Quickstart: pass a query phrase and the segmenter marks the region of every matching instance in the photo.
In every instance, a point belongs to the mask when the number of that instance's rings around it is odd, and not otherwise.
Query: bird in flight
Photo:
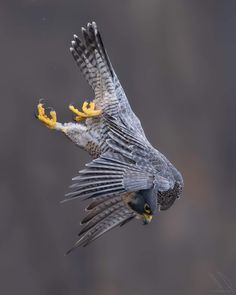
[[[74,113],[74,122],[62,123],[58,122],[56,112],[51,108],[49,112],[41,100],[37,106],[37,118],[46,126],[51,129],[63,132],[71,141],[88,152],[93,159],[90,163],[86,164],[84,169],[80,171],[78,175],[72,179],[73,183],[70,187],[70,192],[66,194],[66,200],[71,200],[76,198],[93,200],[86,209],[86,215],[81,222],[83,227],[79,234],[80,238],[68,252],[80,246],[85,246],[113,228],[122,225],[135,218],[142,219],[144,224],[149,224],[157,210],[167,210],[182,193],[183,179],[180,173],[170,162],[167,158],[150,144],[145,135],[139,120],[132,110],[127,98],[108,57],[99,32],[96,23],[87,23],[87,28],[82,27],[82,38],[74,35],[70,50],[81,72],[95,93],[94,100],[83,103],[81,111],[75,105],[69,105],[69,109]]]

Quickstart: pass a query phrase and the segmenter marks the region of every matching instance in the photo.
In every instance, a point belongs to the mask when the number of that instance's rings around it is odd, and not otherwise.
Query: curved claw
[[[50,114],[49,112],[50,117],[45,113],[45,109],[44,105],[40,102],[37,106],[37,112],[38,110],[37,118],[45,125],[49,128],[54,130],[57,123],[57,116],[55,111],[51,108]]]

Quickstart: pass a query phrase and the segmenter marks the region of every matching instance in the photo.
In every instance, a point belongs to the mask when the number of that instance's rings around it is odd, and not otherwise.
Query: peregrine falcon
[[[79,246],[85,246],[113,228],[124,224],[136,217],[143,220],[143,224],[148,224],[157,210],[167,210],[182,193],[183,179],[179,171],[172,165],[168,159],[151,145],[145,135],[139,120],[130,107],[128,100],[109,59],[96,24],[92,22],[87,24],[86,28],[82,27],[82,39],[75,35],[71,44],[70,50],[80,70],[95,93],[95,97],[93,101],[83,103],[81,111],[75,105],[69,105],[69,109],[74,113],[74,122],[64,123],[58,122],[56,113],[52,108],[49,113],[44,104],[40,101],[37,107],[37,118],[50,129],[61,131],[75,144],[89,153],[93,160],[85,166],[73,180],[70,191],[66,196],[65,201],[77,198],[93,200],[86,209],[86,215],[80,223],[84,226],[79,234],[80,238],[68,252]]]

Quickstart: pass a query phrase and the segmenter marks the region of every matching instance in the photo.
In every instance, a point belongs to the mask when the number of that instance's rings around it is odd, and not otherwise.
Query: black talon
[[[50,114],[50,112],[54,111],[53,107],[47,106],[49,107],[45,107],[45,111],[48,117]]]
[[[53,107],[49,107],[51,106],[45,108],[46,111],[51,111],[49,112],[54,111]]]
[[[38,111],[36,109],[33,113],[36,119],[38,119]]]
[[[46,101],[44,100],[46,99],[43,98],[39,99],[39,104],[40,104],[44,105]]]

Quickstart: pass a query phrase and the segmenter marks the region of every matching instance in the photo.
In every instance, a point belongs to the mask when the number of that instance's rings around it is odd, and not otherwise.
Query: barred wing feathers
[[[113,153],[107,152],[91,162],[87,164],[85,169],[79,172],[79,175],[72,180],[77,182],[70,187],[73,191],[66,194],[66,199],[82,198],[85,199],[101,197],[109,195],[112,196],[116,196],[126,192],[132,192],[151,188],[153,185],[154,178],[152,174],[142,170],[137,165],[133,164],[121,155]]]

